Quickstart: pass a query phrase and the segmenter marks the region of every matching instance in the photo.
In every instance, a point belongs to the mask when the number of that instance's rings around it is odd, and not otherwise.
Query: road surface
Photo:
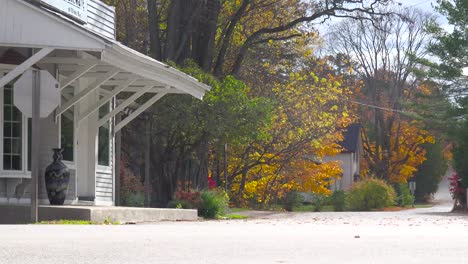
[[[51,263],[94,263],[98,264],[115,263],[127,264],[132,263],[144,264],[148,263],[243,263],[374,263],[468,263],[468,216],[448,213],[451,207],[449,198],[436,196],[440,202],[436,207],[392,212],[295,213],[261,215],[260,218],[245,220],[185,222],[165,222],[153,224],[109,226],[81,226],[37,225],[0,226],[0,263],[16,264]]]

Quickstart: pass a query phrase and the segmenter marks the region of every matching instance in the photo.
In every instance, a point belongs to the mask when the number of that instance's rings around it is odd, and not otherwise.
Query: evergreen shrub
[[[283,209],[290,212],[297,208],[301,206],[304,200],[304,198],[301,194],[300,192],[294,190],[289,192],[285,195],[283,202]]]
[[[399,206],[408,206],[413,204],[413,200],[414,198],[410,191],[409,187],[407,183],[399,183],[398,186],[398,194],[397,201]]]
[[[222,191],[209,190],[201,192],[201,197],[202,201],[200,206],[198,209],[198,215],[203,217],[212,219],[224,214],[228,205],[229,199],[226,193]]]
[[[351,210],[358,211],[368,211],[374,209],[380,209],[385,207],[394,205],[396,197],[396,193],[392,186],[388,185],[387,183],[380,179],[368,178],[369,179],[364,179],[352,185],[349,192],[346,196],[346,203],[347,207]]]
[[[334,209],[334,211],[344,211],[345,209],[345,192],[342,190],[338,190],[334,191],[331,197],[331,203]]]

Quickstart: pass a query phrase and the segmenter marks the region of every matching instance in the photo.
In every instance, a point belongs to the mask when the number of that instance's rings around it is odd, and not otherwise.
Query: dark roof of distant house
[[[344,148],[343,152],[356,152],[358,151],[359,143],[359,139],[361,136],[360,132],[361,130],[361,124],[357,123],[355,123],[348,125],[348,126],[343,134],[344,137],[343,141],[339,142],[340,145]]]

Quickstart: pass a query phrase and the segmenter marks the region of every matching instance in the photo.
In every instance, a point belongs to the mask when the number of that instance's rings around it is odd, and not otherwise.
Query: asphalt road
[[[188,222],[167,222],[139,225],[103,226],[68,226],[48,225],[0,226],[0,263],[16,264],[14,263],[94,263],[98,264],[113,263],[240,263],[403,263],[468,263],[468,216],[448,213],[451,205],[447,199],[442,199],[440,204],[432,208],[408,210],[397,212],[368,212],[267,214],[255,219],[243,220]]]

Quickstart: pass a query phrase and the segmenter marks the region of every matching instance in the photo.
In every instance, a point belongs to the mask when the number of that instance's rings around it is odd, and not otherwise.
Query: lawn
[[[62,220],[44,221],[38,222],[35,224],[39,224],[58,225],[119,225],[122,223],[118,222],[109,220],[106,219],[105,221],[101,222],[95,222],[83,220],[72,220],[60,219]]]

